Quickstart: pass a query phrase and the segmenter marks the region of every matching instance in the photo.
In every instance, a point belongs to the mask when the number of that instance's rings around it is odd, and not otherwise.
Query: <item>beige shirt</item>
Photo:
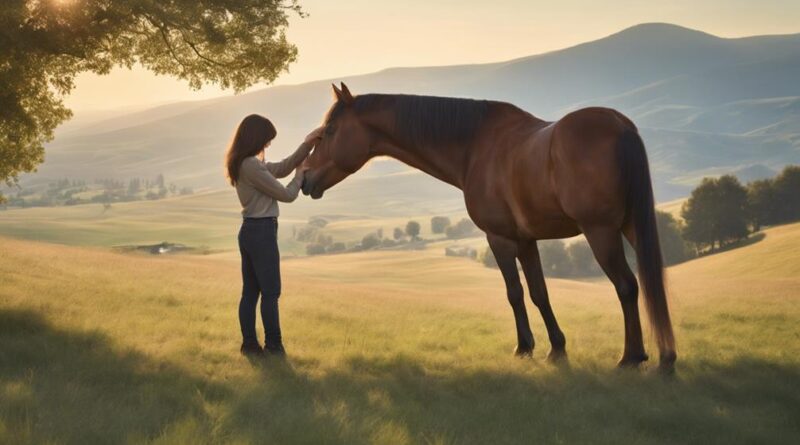
[[[303,142],[296,151],[291,155],[279,162],[264,162],[254,156],[246,158],[242,161],[236,186],[237,194],[241,204],[243,217],[279,217],[278,201],[285,202],[292,202],[297,198],[302,182],[302,176],[297,175],[285,187],[276,178],[286,177],[307,157],[313,146]]]

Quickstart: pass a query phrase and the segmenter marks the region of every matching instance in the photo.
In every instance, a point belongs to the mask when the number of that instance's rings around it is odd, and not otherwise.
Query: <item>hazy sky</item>
[[[548,51],[603,37],[630,26],[646,22],[668,22],[726,37],[800,32],[800,0],[668,0],[664,1],[628,0],[603,1],[591,0],[504,0],[486,1],[464,0],[412,0],[394,1],[362,0],[299,0],[310,17],[303,19],[293,18],[288,31],[289,39],[298,46],[299,58],[276,83],[290,84],[345,75],[365,73],[396,66],[443,65],[500,61]],[[155,76],[142,69],[117,69],[107,76],[80,75],[76,88],[66,102],[75,110],[107,109],[233,94],[209,85],[199,92],[191,91],[184,82]]]

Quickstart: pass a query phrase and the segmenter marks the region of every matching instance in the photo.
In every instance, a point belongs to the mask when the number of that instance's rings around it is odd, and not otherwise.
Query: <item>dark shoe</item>
[[[278,357],[285,357],[286,353],[285,349],[281,342],[273,345],[265,345],[264,351],[270,355]]]
[[[241,354],[247,356],[262,356],[264,352],[260,345],[256,344],[243,343],[240,349]]]

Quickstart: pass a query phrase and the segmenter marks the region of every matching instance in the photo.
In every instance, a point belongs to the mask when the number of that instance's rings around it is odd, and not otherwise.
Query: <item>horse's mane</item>
[[[471,139],[488,113],[489,101],[458,98],[395,94],[366,94],[356,96],[351,105],[358,114],[367,113],[381,109],[392,109],[395,115],[394,130],[397,136],[405,142],[420,146],[461,143]],[[332,121],[344,110],[345,104],[339,101],[331,109],[326,117],[325,123]]]

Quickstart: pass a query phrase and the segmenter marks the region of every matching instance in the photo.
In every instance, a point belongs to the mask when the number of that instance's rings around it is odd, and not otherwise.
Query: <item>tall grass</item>
[[[235,317],[239,280],[237,262],[180,256],[159,259],[105,251],[0,238],[0,443],[610,443],[798,443],[800,435],[800,340],[796,331],[800,315],[800,274],[794,274],[797,253],[786,245],[800,246],[800,224],[770,230],[763,241],[741,249],[693,261],[670,270],[673,309],[680,357],[677,376],[668,379],[648,370],[620,372],[613,367],[622,347],[622,315],[610,284],[549,280],[554,309],[567,336],[570,364],[558,367],[543,362],[548,346],[542,323],[531,305],[528,309],[538,343],[533,360],[512,358],[515,332],[499,274],[467,259],[445,258],[434,252],[376,252],[332,257],[295,259],[283,262],[285,287],[281,302],[289,360],[249,361],[238,355],[238,325]]]

